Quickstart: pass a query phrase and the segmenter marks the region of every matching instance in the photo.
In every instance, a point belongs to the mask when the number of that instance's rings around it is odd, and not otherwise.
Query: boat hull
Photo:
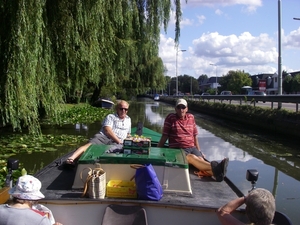
[[[146,212],[148,223],[150,225],[160,225],[173,224],[177,225],[181,224],[198,225],[219,225],[220,223],[213,208],[197,207],[180,206],[164,204],[157,204],[154,202],[125,203],[121,200],[117,201],[114,200],[110,201],[99,201],[95,200],[93,201],[45,201],[41,201],[41,203],[50,209],[55,216],[56,221],[58,221],[64,224],[80,225],[84,224],[93,225],[97,225],[101,224],[106,207],[111,204],[134,205],[138,205],[144,208]],[[244,212],[235,212],[236,217],[246,222],[246,218]]]

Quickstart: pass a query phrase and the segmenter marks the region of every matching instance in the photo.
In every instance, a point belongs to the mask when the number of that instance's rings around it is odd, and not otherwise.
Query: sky
[[[188,0],[187,4],[184,0],[182,0],[182,14],[180,38],[177,52],[174,41],[175,35],[175,31],[174,21],[175,15],[173,10],[172,12],[169,24],[166,32],[161,28],[160,38],[159,55],[162,58],[164,65],[167,69],[165,76],[176,77],[176,57],[177,59],[177,76],[185,74],[197,78],[201,75],[205,74],[209,77],[220,77],[227,74],[229,70],[241,70],[252,75],[264,73],[274,74],[278,72],[279,40],[278,36],[279,26],[278,0]],[[289,72],[300,71],[300,21],[293,18],[300,18],[300,0],[281,0],[281,54],[282,70]]]

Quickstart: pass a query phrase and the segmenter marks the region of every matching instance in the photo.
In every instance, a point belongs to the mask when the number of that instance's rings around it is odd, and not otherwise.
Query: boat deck
[[[212,177],[203,177],[201,178],[194,174],[195,168],[189,166],[189,176],[192,190],[192,194],[188,196],[188,195],[177,193],[164,193],[163,197],[159,202],[131,199],[117,199],[125,203],[136,202],[145,203],[167,205],[196,208],[195,207],[211,208],[214,209],[221,207],[220,206],[237,197],[239,190],[235,189],[234,184],[232,189],[230,180],[226,179],[222,182],[216,182]],[[57,160],[56,160],[34,175],[43,182],[41,191],[45,196],[45,201],[50,200],[67,200],[86,201],[88,198],[81,197],[83,190],[82,188],[76,189],[72,188],[76,174],[77,166],[73,168],[64,168],[63,162],[72,154],[72,152]],[[87,200],[97,201],[114,202],[116,199],[104,197],[106,199],[89,199]]]

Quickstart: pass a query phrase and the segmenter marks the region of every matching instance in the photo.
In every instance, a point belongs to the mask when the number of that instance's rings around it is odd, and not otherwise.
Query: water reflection
[[[79,123],[75,124],[75,130],[79,132],[81,132],[83,130],[84,131],[88,131],[88,125]]]

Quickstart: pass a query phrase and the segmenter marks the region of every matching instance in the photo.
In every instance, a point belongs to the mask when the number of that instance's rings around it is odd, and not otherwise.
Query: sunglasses
[[[127,113],[128,109],[129,108],[119,108],[120,112],[121,111],[125,110]]]
[[[179,105],[175,107],[178,109],[186,109],[186,106],[182,105]]]

